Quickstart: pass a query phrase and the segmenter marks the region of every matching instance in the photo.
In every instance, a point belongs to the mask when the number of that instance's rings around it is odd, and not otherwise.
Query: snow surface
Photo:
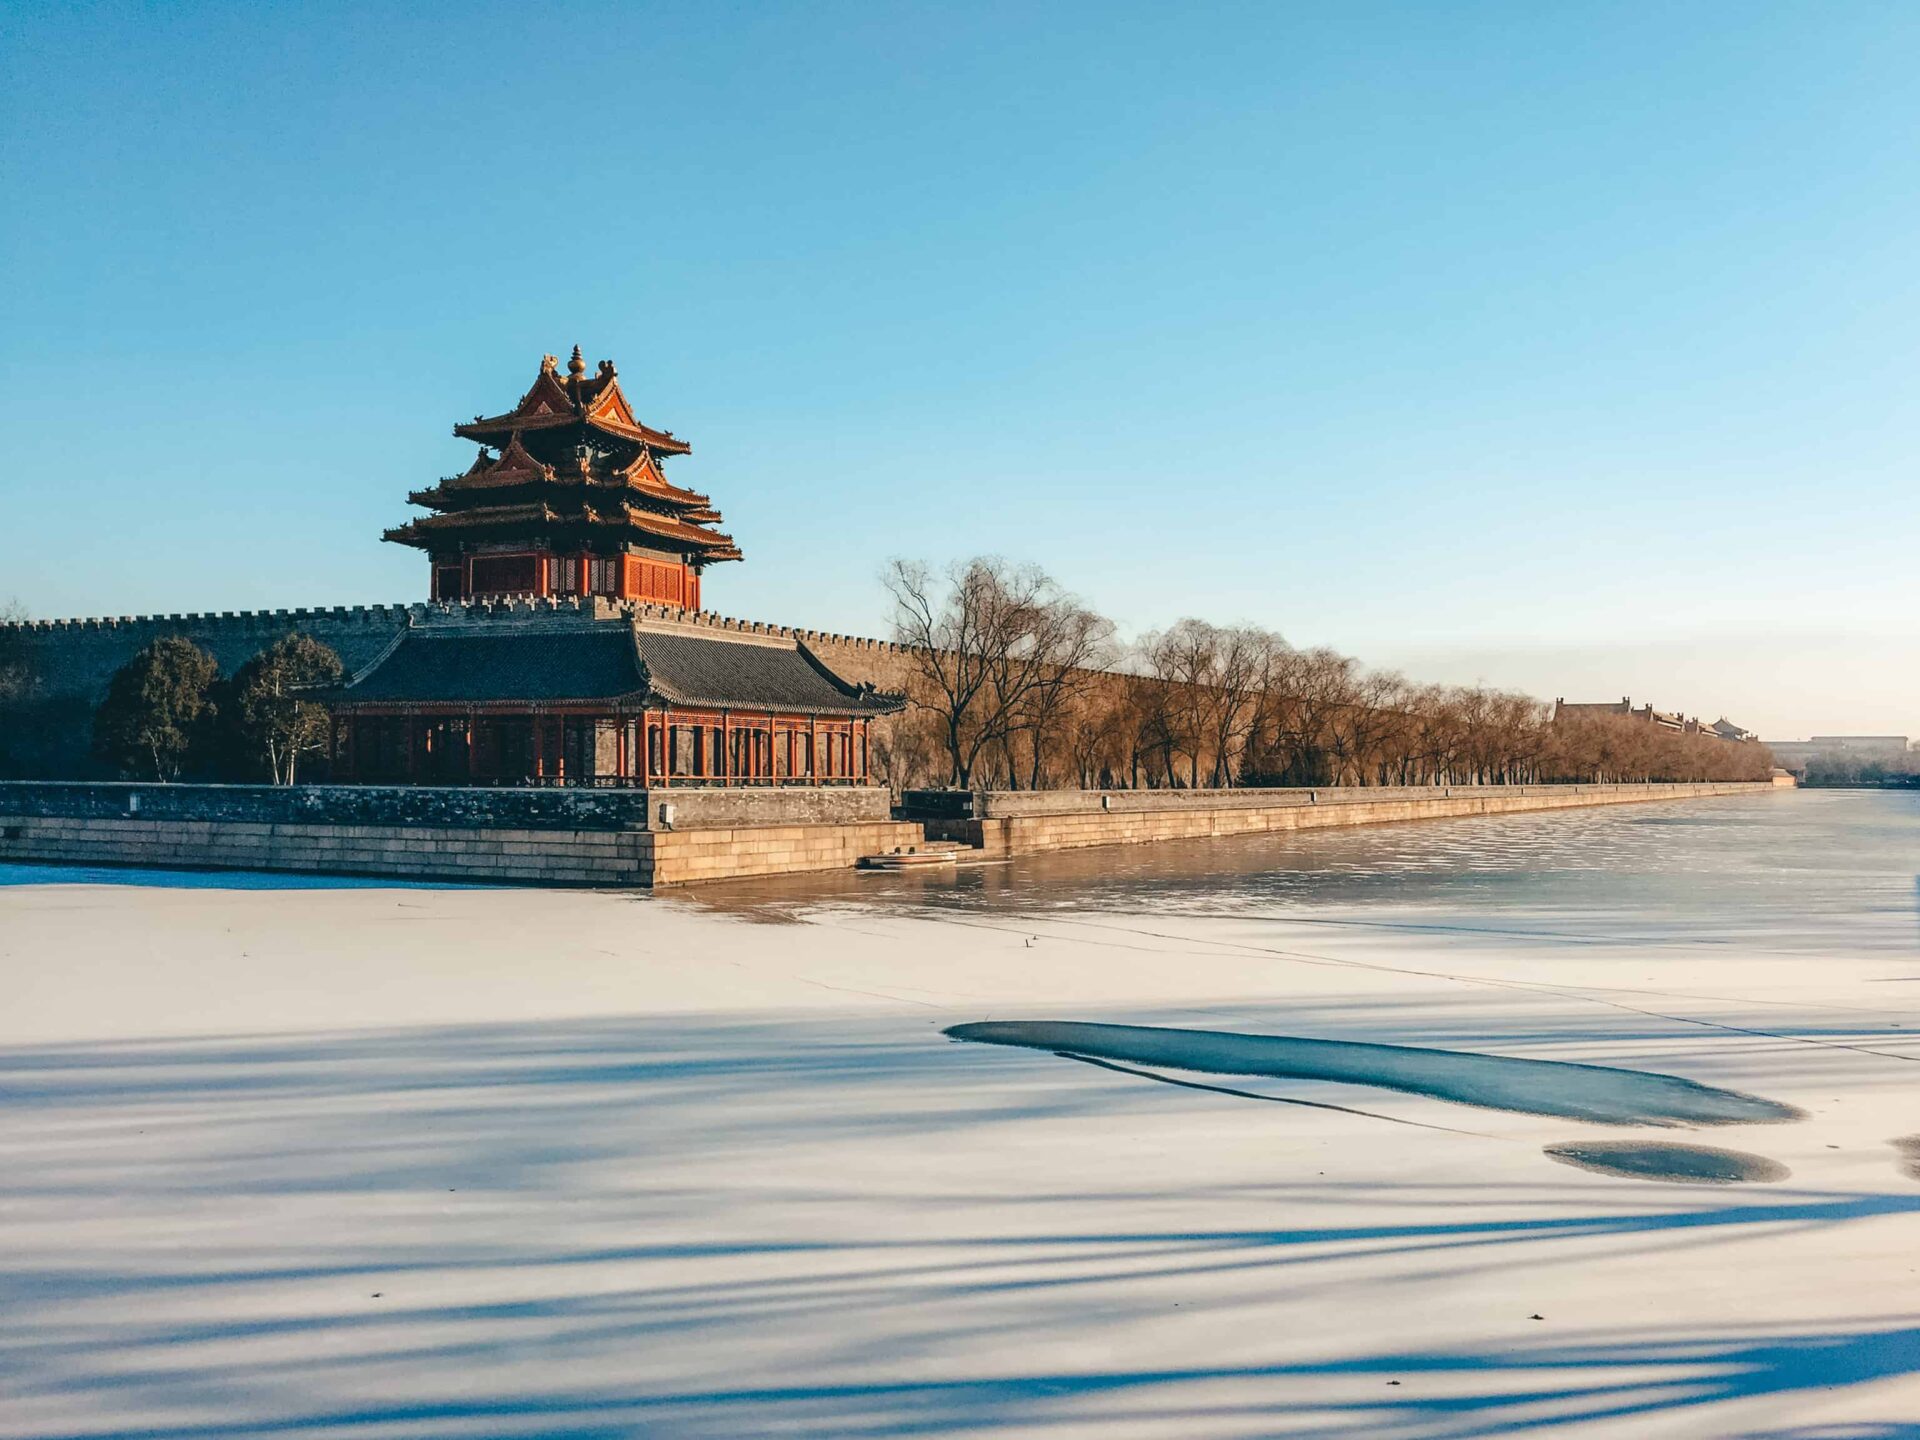
[[[940,889],[785,884],[678,897],[475,889],[60,883],[57,872],[15,872],[0,912],[0,1436],[1224,1436],[1429,1437],[1507,1434],[1855,1440],[1920,1435],[1920,1184],[1892,1142],[1920,1131],[1920,934],[1906,849],[1814,926],[1697,897],[1688,915],[1464,898],[1218,907],[1105,895],[1116,859],[1037,873],[1050,903],[940,904]],[[1685,1132],[1592,1126],[1344,1084],[1254,1079],[1231,1085],[1372,1112],[1313,1110],[1170,1086],[1033,1051],[947,1041],[943,1026],[1006,1018],[1109,1021],[1432,1046],[1653,1070],[1800,1106],[1805,1121]],[[1776,1184],[1658,1184],[1554,1164],[1544,1145],[1634,1138],[1729,1145],[1787,1165]],[[1519,817],[1448,830],[1448,854],[1585,835],[1632,886],[1634,845],[1676,842],[1630,821]]]

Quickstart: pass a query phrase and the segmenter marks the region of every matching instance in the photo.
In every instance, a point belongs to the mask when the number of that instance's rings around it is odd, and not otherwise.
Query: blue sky
[[[468,463],[451,423],[513,402],[546,351],[613,358],[642,417],[692,440],[674,478],[713,494],[748,557],[707,577],[720,611],[872,634],[883,621],[877,575],[890,555],[1034,558],[1134,631],[1190,614],[1259,623],[1429,677],[1728,714],[1771,733],[1920,729],[1920,576],[1915,471],[1919,458],[1920,10],[1901,5],[1661,5],[732,5],[552,7],[19,6],[7,14],[0,107],[0,357],[7,415],[0,590],[44,616],[403,600],[425,594],[425,561],[376,537],[406,515],[405,492]]]

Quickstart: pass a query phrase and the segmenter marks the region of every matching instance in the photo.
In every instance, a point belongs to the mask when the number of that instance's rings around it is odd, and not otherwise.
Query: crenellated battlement
[[[35,708],[30,731],[38,738],[28,774],[86,775],[91,716],[116,672],[144,647],[164,635],[182,635],[213,655],[223,674],[230,675],[254,655],[288,633],[304,632],[335,650],[350,674],[372,664],[409,628],[575,629],[590,624],[647,624],[699,629],[767,644],[801,644],[848,682],[896,693],[907,684],[906,649],[888,641],[607,596],[544,596],[517,594],[474,600],[89,617],[0,623],[0,664],[21,667],[29,682],[10,704]]]
[[[0,622],[0,632],[43,634],[110,632],[139,629],[158,630],[177,627],[275,630],[298,627],[302,622],[323,621],[334,625],[355,624],[388,628],[404,625],[410,614],[430,608],[422,604],[339,606],[248,611],[155,613],[151,615],[28,620],[19,622]]]
[[[601,596],[553,596],[514,595],[482,600],[285,608],[251,611],[181,612],[0,622],[0,633],[50,637],[170,632],[277,633],[311,627],[334,633],[345,627],[389,631],[410,625],[485,624],[502,620],[569,617],[603,621],[625,620],[655,621],[888,654],[903,652],[906,647],[884,639],[789,626],[648,602]]]

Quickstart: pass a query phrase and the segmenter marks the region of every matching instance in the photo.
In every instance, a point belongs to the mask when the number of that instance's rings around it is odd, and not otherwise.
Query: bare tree
[[[1175,751],[1187,756],[1189,785],[1198,787],[1203,763],[1208,767],[1210,785],[1220,789],[1238,782],[1245,752],[1260,723],[1262,702],[1272,689],[1278,659],[1287,649],[1277,634],[1250,626],[1219,627],[1189,616],[1163,632],[1145,636],[1140,646],[1146,670],[1160,685],[1164,735],[1169,755]]]
[[[1517,784],[1547,780],[1764,779],[1771,762],[1764,748],[1653,725],[1643,717],[1576,713],[1556,721],[1530,696],[1478,688],[1414,685],[1330,649],[1292,650],[1273,632],[1186,618],[1116,656],[1108,623],[1067,596],[1041,571],[980,558],[934,576],[925,566],[896,563],[886,580],[895,600],[894,634],[910,648],[914,715],[895,763],[922,776],[941,763],[951,784],[1095,786]]]
[[[1009,752],[1013,735],[1024,735],[1028,752],[1028,789],[1043,788],[1048,750],[1064,741],[1065,719],[1075,703],[1098,678],[1098,671],[1111,657],[1112,622],[1063,595],[1055,595],[1027,617],[1024,636],[993,668],[992,688],[1005,720]]]
[[[1078,603],[1036,566],[1015,566],[996,557],[978,557],[949,567],[941,584],[924,564],[895,560],[884,579],[894,604],[893,634],[910,654],[914,684],[908,688],[911,703],[936,715],[949,764],[949,783],[969,787],[984,756],[997,750],[1010,769],[1014,738],[1056,717],[1075,684],[1071,673],[1102,662],[1111,624]]]

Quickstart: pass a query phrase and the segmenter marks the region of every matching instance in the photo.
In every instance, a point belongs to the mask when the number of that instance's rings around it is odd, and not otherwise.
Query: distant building
[[[1660,712],[1648,704],[1635,710],[1629,696],[1617,702],[1592,702],[1570,703],[1561,698],[1556,698],[1553,716],[1554,722],[1583,717],[1624,717],[1644,722],[1658,729],[1676,733],[1701,733],[1732,741],[1750,738],[1749,732],[1723,719],[1710,726],[1677,712]]]
[[[1844,754],[1858,758],[1891,761],[1903,760],[1913,749],[1908,736],[1900,735],[1857,736],[1812,736],[1809,743],[1827,752]]]
[[[1810,764],[1841,765],[1880,765],[1895,773],[1911,773],[1920,769],[1920,756],[1907,735],[1817,735],[1803,741],[1766,741],[1778,765],[1803,774]]]

